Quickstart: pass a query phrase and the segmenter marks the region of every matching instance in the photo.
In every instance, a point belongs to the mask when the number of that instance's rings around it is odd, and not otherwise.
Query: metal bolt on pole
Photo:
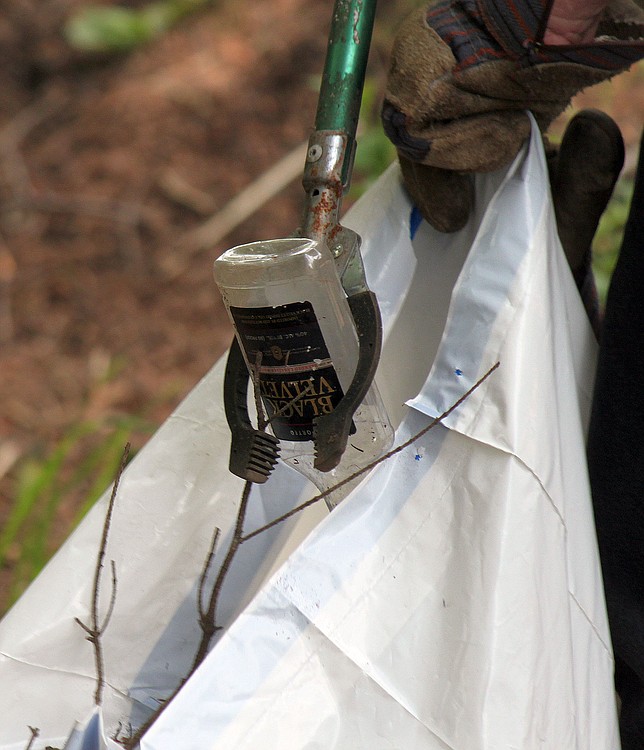
[[[349,185],[355,150],[355,140],[377,0],[335,0],[315,123],[315,130],[310,139],[303,180],[306,196],[305,213],[301,232],[306,236],[325,241],[332,250],[335,246],[334,239],[340,230],[339,215],[343,193]]]

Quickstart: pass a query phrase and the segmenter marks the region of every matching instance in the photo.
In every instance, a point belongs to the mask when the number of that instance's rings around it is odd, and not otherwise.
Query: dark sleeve
[[[644,12],[633,2],[610,3],[600,24],[597,35],[601,40],[583,45],[543,45],[543,38],[552,1],[547,0],[443,0],[430,6],[427,13],[427,22],[450,47],[457,61],[457,71],[496,59],[511,59],[524,66],[554,62],[575,63],[602,70],[620,72],[644,56]]]
[[[536,63],[559,62],[571,62],[607,70],[619,71],[627,68],[644,55],[644,45],[641,9],[633,3],[629,5],[610,3],[598,28],[597,37],[602,37],[601,41],[583,45],[542,45],[551,3],[546,0],[477,0],[480,12],[490,33],[509,54],[517,59],[526,59]]]
[[[643,138],[633,198],[620,254],[611,280],[603,326],[588,440],[588,463],[609,620],[616,662],[616,685],[622,701],[621,724],[623,750],[641,750],[644,746],[644,142]]]

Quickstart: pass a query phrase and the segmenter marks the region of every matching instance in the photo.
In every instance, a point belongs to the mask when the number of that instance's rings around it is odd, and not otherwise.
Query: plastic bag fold
[[[444,236],[417,222],[394,165],[352,210],[344,222],[362,236],[367,275],[382,307],[386,338],[377,380],[401,443],[415,436],[461,397],[498,361],[500,366],[447,419],[375,469],[332,514],[323,518],[275,571],[275,561],[289,533],[304,536],[303,527],[275,528],[243,545],[221,598],[222,634],[210,654],[142,740],[143,750],[394,748],[452,749],[537,748],[612,750],[619,747],[612,683],[612,660],[583,450],[597,348],[557,237],[541,140],[535,127],[532,139],[507,172],[477,177],[477,211],[464,231]],[[196,586],[214,525],[223,530],[214,569],[225,554],[241,483],[226,472],[228,439],[221,401],[222,363],[216,365],[125,471],[107,551],[116,560],[119,583],[114,618],[105,635],[107,690],[102,712],[107,734],[121,721],[136,723],[181,680],[196,645]],[[103,499],[0,625],[0,674],[5,688],[0,696],[0,749],[24,747],[25,725],[40,725],[44,737],[66,737],[74,720],[92,713],[93,655],[73,617],[87,617],[92,574],[105,503]],[[299,476],[282,466],[266,485],[253,489],[249,530],[291,508],[310,490]]]

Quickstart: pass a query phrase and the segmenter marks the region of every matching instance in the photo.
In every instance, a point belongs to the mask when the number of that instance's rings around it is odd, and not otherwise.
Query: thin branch
[[[0,344],[7,343],[12,339],[15,327],[13,317],[12,287],[15,281],[17,273],[17,264],[14,256],[7,245],[2,235],[0,235]]]
[[[74,620],[88,635],[88,640],[92,640],[90,639],[93,638],[94,632],[91,627],[82,622],[79,617],[75,617]]]
[[[296,396],[287,402],[284,406],[277,410],[268,418],[265,413],[260,388],[260,378],[259,374],[262,356],[262,352],[258,351],[256,357],[255,364],[251,366],[251,380],[255,405],[257,414],[257,430],[264,431],[268,425],[283,414],[308,395],[314,394],[314,386],[312,381]]]
[[[8,442],[0,443],[0,479],[2,479],[12,468],[18,461],[21,455],[20,449],[16,443],[6,441]]]
[[[214,197],[191,184],[184,177],[171,167],[167,167],[157,173],[156,184],[167,197],[179,205],[185,207],[202,216],[211,215],[216,211],[217,206]]]
[[[112,490],[104,524],[95,570],[92,604],[92,618],[96,627],[98,620],[98,602],[101,572],[106,551],[107,542],[112,519],[115,502],[121,478],[126,465],[130,450],[130,443],[128,442],[125,446]]]
[[[202,637],[197,649],[193,662],[188,672],[168,697],[159,707],[133,734],[122,743],[128,750],[132,750],[138,746],[142,737],[170,704],[193,673],[206,656],[213,636],[220,628],[216,623],[217,606],[223,585],[234,558],[242,542],[243,528],[252,483],[247,481],[244,486],[239,507],[234,531],[230,546],[215,581],[210,597],[207,609],[203,608],[203,590],[208,570],[211,564],[218,532],[216,531],[203,569],[199,585],[198,596],[199,625],[202,631]]]
[[[79,618],[74,619],[87,634],[87,639],[93,645],[94,651],[97,683],[94,698],[96,705],[100,705],[105,684],[103,655],[101,638],[107,627],[113,612],[116,596],[116,570],[114,561],[111,561],[112,579],[112,590],[107,613],[100,625],[98,611],[101,576],[114,507],[120,481],[126,465],[130,450],[130,443],[128,442],[124,449],[112,490],[105,518],[94,574],[91,609],[91,626],[81,622]]]
[[[49,117],[62,110],[68,101],[68,97],[57,91],[53,93],[49,90],[44,96],[31,103],[18,112],[9,122],[0,129],[0,151],[7,151],[13,149],[39,125]]]
[[[274,412],[266,422],[267,425],[284,414],[287,410],[307,396],[315,395],[314,386],[312,381],[310,381],[305,388],[289,401],[282,407]]]
[[[265,525],[242,537],[241,541],[245,542],[284,521],[325,498],[335,491],[371,470],[376,466],[397,454],[411,445],[440,423],[454,411],[501,365],[498,361],[494,366],[489,369],[471,388],[444,412],[439,416],[433,419],[432,422],[408,440],[334,485]]]
[[[304,165],[309,142],[302,142],[267,171],[261,175],[227,204],[223,209],[199,227],[189,232],[181,241],[182,248],[190,254],[200,250],[209,248],[217,243],[300,175]]]
[[[247,481],[244,486],[231,543],[212,590],[207,609],[203,607],[203,595],[206,577],[211,566],[219,530],[216,530],[202,571],[198,589],[198,598],[199,624],[202,631],[202,638],[189,671],[172,693],[132,736],[123,741],[124,746],[130,750],[136,748],[144,735],[173,700],[206,656],[213,636],[220,628],[216,623],[217,606],[224,582],[236,554],[243,543],[278,524],[320,500],[408,447],[451,414],[500,366],[499,361],[447,410],[414,436],[379,459],[366,466],[322,493],[247,535],[242,534],[252,483]]]
[[[44,96],[20,110],[9,122],[0,129],[0,172],[4,173],[6,180],[14,194],[19,195],[23,194],[31,188],[31,183],[28,171],[19,151],[20,144],[33,130],[51,116],[62,110],[68,100],[67,96],[63,95],[58,92],[47,92]]]
[[[220,533],[221,533],[220,529],[216,527],[212,538],[211,543],[202,571],[199,582],[197,598],[197,606],[200,618],[201,620],[207,616],[207,611],[203,604],[205,585],[212,563]]]
[[[226,204],[220,211],[196,228],[191,230],[179,238],[176,247],[160,260],[159,264],[168,278],[175,278],[180,275],[189,267],[191,257],[203,250],[211,248],[223,239],[302,174],[308,146],[308,142],[303,142],[295,148],[250,184]]]
[[[200,618],[200,625],[202,632],[202,638],[194,658],[193,664],[189,672],[188,677],[193,673],[206,656],[212,638],[219,628],[216,623],[217,607],[221,590],[235,555],[243,540],[243,527],[250,494],[252,487],[252,482],[246,481],[243,489],[234,530],[229,549],[221,567],[211,593],[208,606],[204,617]]]
[[[124,746],[131,740],[133,731],[131,723],[128,722],[127,727],[127,735],[124,734],[124,725],[122,721],[119,721],[116,730],[112,733],[111,739],[120,744]]]
[[[28,728],[31,734],[31,736],[24,750],[31,750],[32,747],[35,741],[38,737],[40,733],[39,729],[34,727],[29,726]]]
[[[311,395],[314,391],[312,379],[307,385],[299,394],[289,401],[282,407],[275,412],[267,419],[264,409],[260,388],[260,369],[262,358],[262,352],[258,350],[256,356],[255,363],[250,366],[254,400],[257,414],[258,429],[264,431],[270,423],[284,414],[286,410],[291,408],[306,396]]]
[[[6,125],[0,129],[0,177],[7,185],[10,195],[4,202],[1,209],[2,216],[17,211],[33,216],[37,213],[59,213],[77,215],[87,215],[107,220],[115,223],[121,240],[137,265],[142,266],[140,229],[145,226],[153,227],[158,221],[159,213],[138,201],[124,201],[77,194],[67,195],[37,189],[33,184],[28,166],[21,152],[21,144],[35,128],[41,125],[50,117],[62,111],[68,100],[68,96],[55,92],[49,93],[23,109]]]
[[[117,588],[116,566],[114,560],[110,560],[111,574],[111,581],[112,585],[110,599],[107,612],[100,627],[98,628],[100,634],[104,633],[111,619],[115,605]]]
[[[260,369],[262,358],[262,354],[261,350],[257,350],[255,361],[251,368],[251,382],[253,390],[254,401],[257,413],[258,429],[264,431],[268,423],[265,413],[260,390]]]

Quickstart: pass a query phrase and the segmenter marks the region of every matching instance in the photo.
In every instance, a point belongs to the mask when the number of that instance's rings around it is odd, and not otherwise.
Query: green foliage
[[[373,127],[365,132],[360,138],[355,159],[355,172],[357,179],[353,181],[356,193],[361,194],[394,160],[396,156],[395,148],[380,128]]]
[[[599,296],[602,303],[604,303],[609,284],[617,259],[633,193],[634,186],[633,177],[619,180],[612,198],[600,222],[593,244],[593,269]]]
[[[364,88],[360,114],[360,123],[351,189],[348,196],[349,201],[354,200],[361,196],[374,181],[392,162],[396,156],[395,148],[384,133],[380,120],[380,103],[381,91],[375,79],[367,78]]]
[[[15,601],[26,586],[44,566],[53,551],[52,544],[56,537],[56,525],[62,525],[66,532],[77,525],[85,514],[114,480],[124,448],[133,430],[152,431],[137,418],[125,417],[119,419],[107,433],[94,423],[86,422],[73,426],[48,456],[26,458],[16,467],[14,498],[8,518],[0,533],[0,567],[12,562],[13,566],[8,603]],[[66,500],[72,493],[86,497],[81,508],[74,510],[66,505]]]
[[[93,52],[113,52],[126,51],[158,37],[174,25],[178,20],[206,4],[210,0],[158,0],[138,9],[131,9],[118,6],[99,5],[87,6],[71,17],[64,28],[65,38],[71,46],[81,50]]]

